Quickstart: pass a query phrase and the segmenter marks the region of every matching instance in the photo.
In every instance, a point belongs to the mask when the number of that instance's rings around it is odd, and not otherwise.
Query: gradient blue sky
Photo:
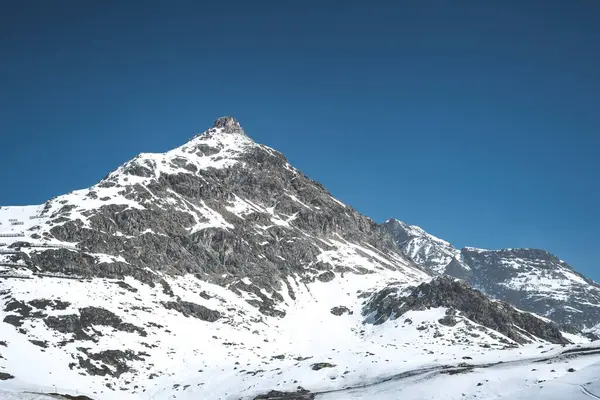
[[[276,1],[110,1],[53,1],[2,2],[0,10],[0,205],[38,204],[56,195],[94,184],[111,170],[141,152],[162,152],[179,145],[223,115],[235,115],[252,138],[286,153],[291,163],[324,184],[335,196],[378,221],[393,217],[416,224],[458,246],[468,245],[486,248],[537,247],[548,249],[599,281],[597,255],[600,220],[600,1],[561,1],[310,1],[294,2]]]

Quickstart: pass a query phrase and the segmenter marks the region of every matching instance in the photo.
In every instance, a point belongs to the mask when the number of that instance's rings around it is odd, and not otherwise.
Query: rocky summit
[[[547,275],[561,274],[576,282],[592,283],[548,255],[535,253],[536,261],[512,275],[491,275],[494,265],[532,258],[530,253],[513,252],[488,254],[466,249],[460,252],[440,239],[432,241],[424,231],[391,223],[380,225],[333,197],[324,187],[293,167],[280,152],[254,142],[235,118],[225,116],[181,146],[161,154],[141,153],[89,188],[58,196],[41,205],[0,207],[0,396],[29,393],[85,396],[92,399],[183,399],[370,398],[349,396],[362,390],[386,391],[390,382],[401,382],[404,390],[413,390],[407,379],[454,375],[514,360],[548,358],[548,365],[592,353],[585,337],[574,330],[566,332],[549,320],[487,297],[503,293],[498,288],[524,280],[522,273],[541,270],[551,260],[555,265]],[[451,270],[476,288],[453,278],[433,278]],[[528,304],[506,299],[525,308]]]

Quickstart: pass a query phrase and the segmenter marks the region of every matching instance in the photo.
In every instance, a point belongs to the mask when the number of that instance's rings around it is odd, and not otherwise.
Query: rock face
[[[235,118],[228,116],[225,117],[222,117],[217,119],[213,125],[213,128],[220,129],[226,133],[232,133],[245,134],[239,122]]]
[[[390,318],[394,319],[399,318],[411,310],[422,310],[442,307],[447,308],[447,316],[437,321],[447,326],[456,326],[456,317],[460,316],[504,335],[517,343],[528,343],[539,338],[552,343],[563,344],[570,343],[562,335],[556,324],[546,322],[527,312],[521,312],[506,303],[492,300],[462,281],[449,277],[442,276],[411,289],[407,293],[396,286],[391,285],[376,293],[370,298],[363,310],[363,315],[371,317],[375,324],[381,324]]]
[[[549,318],[563,326],[578,329],[590,328],[600,322],[600,285],[576,272],[571,266],[544,250],[530,249],[517,249],[487,250],[466,247],[459,251],[446,242],[427,233],[423,229],[392,219],[382,225],[394,236],[395,241],[404,254],[420,264],[440,274],[445,274],[465,280],[473,286],[490,296],[507,302],[517,307]]]

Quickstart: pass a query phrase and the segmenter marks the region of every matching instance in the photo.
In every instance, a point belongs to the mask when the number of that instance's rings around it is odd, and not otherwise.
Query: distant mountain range
[[[449,243],[434,236],[417,227],[391,218],[382,225],[392,234],[396,243],[403,253],[418,264],[428,268],[436,274],[445,274],[462,279],[491,297],[509,302],[518,308],[544,316],[566,327],[577,329],[591,328],[600,322],[600,285],[577,272],[565,262],[544,250],[532,249],[513,249],[487,250],[468,247],[458,250]]]

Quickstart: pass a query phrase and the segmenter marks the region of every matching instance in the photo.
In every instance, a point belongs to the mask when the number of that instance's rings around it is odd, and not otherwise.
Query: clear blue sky
[[[458,246],[470,245],[487,248],[536,247],[548,249],[599,281],[598,244],[600,217],[600,4],[597,0],[559,1],[380,1],[376,2],[350,1],[223,1],[215,2],[193,1],[53,1],[2,2],[0,10],[0,205],[35,204],[77,188],[88,187],[139,152],[162,152],[181,144],[223,115],[235,115],[253,139],[282,151],[295,166],[322,183],[337,197],[380,222],[392,216],[420,226]]]

